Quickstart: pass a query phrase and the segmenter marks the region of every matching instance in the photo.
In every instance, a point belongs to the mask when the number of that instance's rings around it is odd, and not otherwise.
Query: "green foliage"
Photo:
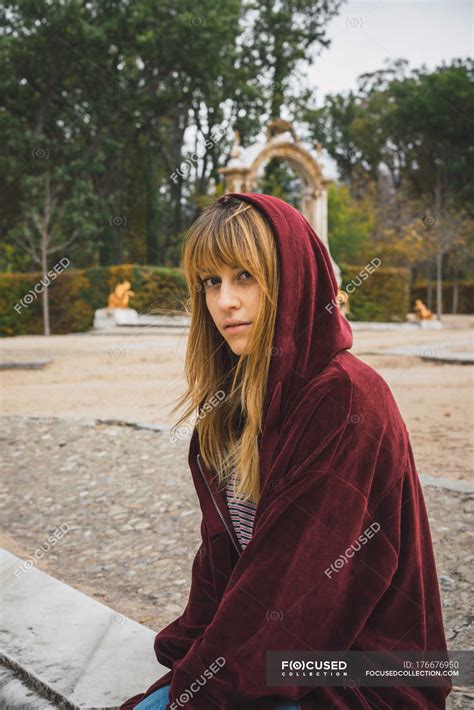
[[[373,204],[366,211],[373,253],[378,254],[386,265],[423,269],[441,260],[446,271],[439,279],[472,278],[472,260],[466,256],[472,251],[472,221],[474,217],[474,184],[472,177],[474,146],[471,136],[474,110],[474,62],[470,59],[455,59],[430,71],[425,67],[410,69],[406,60],[400,59],[387,64],[383,69],[359,76],[358,90],[326,97],[323,108],[302,110],[301,117],[310,124],[309,139],[321,141],[338,166],[341,177],[355,200]],[[331,248],[337,262],[360,263],[360,258],[350,249],[351,239],[344,237],[342,250],[334,221],[340,210],[333,195],[330,235]],[[362,238],[355,224],[352,242],[355,251]]]
[[[328,190],[328,234],[331,252],[336,263],[362,263],[371,259],[371,237],[375,224],[375,216],[373,208],[369,201],[356,200],[351,197],[348,187],[344,185],[337,185],[331,184]]]
[[[39,280],[40,275],[10,273],[12,274],[0,274],[0,335],[9,336],[24,334],[43,334],[43,328],[41,302],[40,298],[34,299],[28,307],[18,306],[18,310],[13,309],[34,286]]]
[[[341,289],[349,294],[349,307],[348,320],[360,321],[405,322],[409,307],[409,294],[410,274],[409,269],[380,266],[364,280],[360,275],[365,266],[356,267],[340,264],[342,280]]]
[[[144,267],[137,265],[122,265],[117,267],[99,268],[63,272],[51,285],[50,290],[52,332],[56,334],[88,331],[92,326],[95,310],[106,306],[109,293],[113,291],[116,285],[126,279],[130,281],[135,295],[130,301],[130,306],[142,314],[163,314],[183,311],[187,295],[186,285],[183,273],[179,270],[159,267]],[[349,320],[366,321],[402,322],[406,320],[406,313],[413,310],[415,299],[419,298],[427,303],[427,283],[420,281],[410,287],[408,269],[379,267],[365,280],[360,277],[360,272],[365,268],[342,264],[342,290],[349,286],[350,306]],[[21,308],[19,315],[14,308],[40,279],[40,274],[3,274],[0,278],[0,335],[7,336],[30,334],[43,334],[41,300],[37,298],[27,307]],[[474,313],[474,281],[464,281],[458,283],[458,313]],[[448,314],[452,311],[453,283],[443,283],[443,311]],[[433,311],[436,307],[436,290],[432,288]]]
[[[48,176],[55,209],[52,218],[56,246],[68,243],[67,256],[79,267],[135,262],[179,266],[179,240],[195,213],[189,208],[195,196],[206,195],[222,185],[218,170],[227,160],[231,126],[238,129],[245,144],[261,131],[261,117],[294,100],[296,65],[311,60],[311,50],[327,45],[326,27],[342,0],[305,0],[258,4],[233,0],[217,4],[215,0],[125,1],[75,0],[6,0],[0,7],[0,127],[4,149],[0,164],[3,199],[0,209],[0,270],[35,270],[30,239],[39,240],[40,224],[50,213],[43,194]],[[189,127],[194,134],[192,148],[184,136]],[[171,178],[183,163],[187,167],[175,180]],[[197,147],[199,160],[191,158]]]
[[[282,105],[290,99],[289,90],[289,80],[296,68],[299,61],[304,60],[312,63],[313,59],[309,51],[314,45],[329,46],[330,41],[326,35],[327,24],[337,13],[343,0],[281,0],[277,3],[272,0],[258,0],[258,2],[249,2],[249,9],[255,13],[256,17],[251,45],[253,54],[258,57],[257,65],[261,70],[268,67],[271,71],[270,112],[271,117],[280,117]]]
[[[326,97],[324,108],[304,111],[304,119],[310,123],[310,137],[323,143],[338,165],[343,179],[350,181],[352,193],[356,193],[361,170],[373,179],[377,177],[379,165],[383,163],[389,171],[396,189],[404,185],[412,198],[423,198],[427,203],[434,202],[438,178],[440,177],[444,203],[454,198],[459,205],[473,204],[472,166],[474,149],[470,135],[474,110],[474,61],[455,59],[449,65],[443,64],[430,72],[424,67],[410,71],[405,60],[397,60],[382,70],[360,76],[358,91]]]
[[[277,197],[284,200],[298,209],[300,208],[302,183],[300,178],[296,175],[284,159],[274,158],[269,161],[265,167],[263,176],[257,187],[256,191]]]
[[[458,299],[457,306],[457,314],[474,314],[474,280],[460,280],[457,284]],[[427,307],[428,305],[428,299],[427,295],[428,283],[425,281],[418,281],[412,285],[410,297],[410,308],[413,310],[416,299],[421,299]],[[455,287],[453,283],[443,282],[442,287],[442,311],[447,314],[452,313],[454,292]],[[437,303],[437,295],[436,284],[432,282],[432,298],[431,309],[435,314]]]
[[[108,297],[119,283],[128,280],[135,295],[130,298],[129,305],[141,314],[172,314],[176,312],[183,312],[188,295],[184,276],[180,269],[125,264],[117,266],[65,271],[52,281],[49,289],[51,332],[57,334],[86,331],[92,328],[95,310],[107,307]],[[0,335],[7,336],[27,334],[43,334],[41,296],[34,298],[30,305],[21,306],[21,301],[25,302],[25,295],[29,292],[33,292],[34,285],[40,282],[41,273],[0,275]],[[15,305],[20,303],[20,307],[15,310]]]
[[[109,295],[119,283],[128,280],[135,295],[130,298],[129,305],[141,314],[174,314],[184,312],[188,296],[184,275],[180,269],[125,264],[117,266],[65,271],[52,281],[49,289],[51,325],[51,333],[56,334],[87,331],[92,327],[95,310],[106,307]],[[408,309],[408,287],[409,273],[407,269],[384,268],[380,267],[358,286],[358,277],[363,267],[347,266],[342,266],[343,291],[351,281],[354,287],[350,299],[351,312],[348,317],[353,320],[404,321]],[[34,299],[30,305],[20,308],[19,314],[14,308],[40,280],[41,274],[0,274],[0,335],[7,336],[43,333],[41,297]]]

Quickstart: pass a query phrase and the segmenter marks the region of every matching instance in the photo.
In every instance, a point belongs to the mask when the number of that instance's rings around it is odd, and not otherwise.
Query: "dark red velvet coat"
[[[274,229],[281,267],[278,312],[266,395],[264,423],[260,443],[261,498],[256,511],[253,538],[244,551],[240,549],[224,499],[199,456],[199,444],[196,429],[190,442],[189,465],[202,513],[202,542],[193,561],[190,595],[184,613],[157,634],[153,648],[159,662],[171,669],[145,692],[126,700],[120,710],[128,710],[159,687],[171,683],[171,704],[219,657],[226,659],[223,667],[181,706],[189,710],[272,710],[279,699],[298,701],[302,710],[317,708],[398,708],[444,708],[448,688],[432,687],[266,687],[266,652],[270,650],[446,650],[438,583],[426,509],[406,427],[388,385],[376,371],[348,352],[352,345],[352,330],[336,306],[337,285],[326,248],[301,213],[278,198],[255,193],[235,194],[263,211]],[[328,576],[325,571],[375,521],[382,527],[338,572]]]

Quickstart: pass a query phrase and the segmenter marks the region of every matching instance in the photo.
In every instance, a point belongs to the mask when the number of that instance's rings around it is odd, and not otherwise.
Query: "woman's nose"
[[[236,305],[240,302],[239,301],[235,287],[232,283],[228,281],[222,280],[219,291],[219,300],[218,298],[219,307],[225,310],[231,306]]]

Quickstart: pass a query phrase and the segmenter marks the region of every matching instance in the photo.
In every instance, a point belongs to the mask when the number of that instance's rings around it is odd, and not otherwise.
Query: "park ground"
[[[187,338],[185,329],[159,329],[143,328],[139,331],[123,329],[110,335],[90,333],[46,337],[26,336],[4,339],[0,344],[2,361],[24,362],[50,360],[50,364],[39,370],[8,370],[1,373],[3,413],[27,416],[89,418],[171,425],[176,419],[169,413],[184,387],[183,364]],[[410,434],[419,471],[433,475],[459,479],[468,478],[472,469],[472,444],[473,384],[472,366],[423,360],[418,355],[435,355],[439,352],[473,352],[474,316],[445,316],[443,330],[397,331],[354,331],[354,345],[351,352],[376,369],[385,379],[393,392]],[[417,355],[390,355],[399,348],[415,351]]]

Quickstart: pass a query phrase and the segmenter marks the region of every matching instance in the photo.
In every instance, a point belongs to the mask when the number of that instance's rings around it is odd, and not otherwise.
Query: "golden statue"
[[[349,297],[347,293],[339,288],[338,289],[337,300],[341,314],[345,316],[346,314],[350,313],[349,301]]]
[[[421,299],[416,299],[415,306],[414,310],[416,315],[419,320],[427,320],[432,318],[432,312],[425,305]]]
[[[129,298],[135,295],[131,288],[131,283],[126,280],[125,281],[117,285],[113,293],[110,294],[108,298],[108,308],[128,308]]]

